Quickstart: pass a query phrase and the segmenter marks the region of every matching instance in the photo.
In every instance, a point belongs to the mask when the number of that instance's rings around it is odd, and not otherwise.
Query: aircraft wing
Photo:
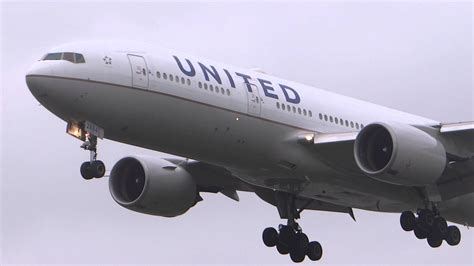
[[[263,200],[272,205],[276,206],[275,191],[265,188],[252,185],[247,183],[236,177],[228,170],[219,166],[197,161],[186,161],[175,159],[167,159],[177,165],[179,165],[192,175],[198,186],[199,192],[220,193],[236,201],[239,201],[238,191],[250,192],[254,193]],[[296,197],[296,207],[300,209],[326,211],[332,212],[347,213],[355,220],[352,208],[319,201],[320,200],[309,199],[302,197]]]
[[[452,151],[452,155],[459,157],[457,161],[464,159],[468,159],[474,157],[474,122],[460,122],[454,123],[441,124],[439,128],[440,134],[445,141],[444,143],[448,150]]]

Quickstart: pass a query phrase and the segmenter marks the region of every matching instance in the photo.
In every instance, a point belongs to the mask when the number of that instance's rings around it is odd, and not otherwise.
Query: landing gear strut
[[[84,179],[89,180],[93,178],[100,178],[104,176],[106,171],[105,164],[101,161],[97,159],[97,137],[87,133],[85,142],[80,146],[85,150],[90,150],[90,160],[85,162],[81,164],[80,170],[81,174]]]
[[[440,247],[444,239],[450,246],[455,246],[459,244],[461,239],[461,234],[457,226],[448,226],[445,218],[442,217],[434,205],[431,209],[427,208],[417,210],[417,218],[414,213],[410,211],[403,212],[400,217],[400,223],[403,230],[408,231],[414,231],[415,236],[419,239],[426,239],[430,247],[435,248]]]
[[[304,209],[297,210],[295,203],[295,196],[290,194],[280,193],[278,198],[277,196],[278,209],[282,218],[287,217],[287,225],[279,225],[278,230],[272,227],[266,228],[263,232],[262,236],[264,244],[268,247],[275,247],[280,254],[284,255],[289,254],[292,261],[298,263],[303,261],[307,255],[310,260],[315,261],[321,259],[323,251],[320,243],[316,241],[310,242],[306,234],[303,233],[302,229],[295,220],[299,218],[299,215]]]

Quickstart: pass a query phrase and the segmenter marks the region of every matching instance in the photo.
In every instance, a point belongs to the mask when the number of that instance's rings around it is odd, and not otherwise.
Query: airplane
[[[259,198],[276,207],[279,217],[287,223],[266,228],[261,235],[265,246],[276,248],[280,254],[288,254],[293,262],[302,262],[306,257],[314,261],[320,260],[324,252],[319,241],[310,241],[297,222],[303,210],[315,210],[347,214],[355,220],[353,209],[400,214],[401,229],[425,240],[434,249],[444,242],[454,247],[461,242],[461,233],[457,225],[448,225],[447,221],[464,226],[474,226],[474,122],[443,123],[276,77],[262,71],[236,67],[157,46],[129,41],[85,41],[61,45],[50,50],[27,71],[26,80],[28,88],[41,105],[66,122],[66,132],[82,141],[82,148],[90,153],[90,160],[83,163],[79,170],[85,180],[104,177],[107,168],[97,155],[98,141],[104,138],[178,156],[185,159],[174,159],[135,155],[122,158],[112,167],[109,177],[109,187],[112,198],[120,205],[135,212],[164,217],[175,217],[183,214],[202,200],[201,193],[220,193],[238,202],[238,191],[255,193]]]

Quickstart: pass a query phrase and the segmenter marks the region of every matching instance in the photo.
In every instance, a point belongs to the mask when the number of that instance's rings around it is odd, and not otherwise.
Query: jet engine
[[[192,176],[182,168],[166,160],[159,158],[140,156],[135,156],[131,157],[126,157],[118,161],[112,168],[109,181],[109,189],[114,200],[120,205],[128,209],[138,212],[154,215],[168,217],[174,217],[183,214],[197,203],[198,195],[197,186]]]
[[[368,176],[383,182],[400,185],[413,186],[423,186],[435,183],[438,178],[442,175],[446,165],[446,154],[444,146],[435,138],[423,131],[410,125],[395,123],[373,123],[363,128],[356,138],[354,148],[354,154],[357,165]]]

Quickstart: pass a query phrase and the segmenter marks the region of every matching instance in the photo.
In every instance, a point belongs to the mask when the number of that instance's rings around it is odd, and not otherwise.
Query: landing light
[[[67,124],[67,133],[83,141],[85,141],[86,137],[86,133],[84,129],[83,131],[83,126],[81,123],[73,121],[72,121]]]
[[[239,117],[236,117],[236,121],[239,121]]]
[[[299,136],[298,141],[299,143],[304,144],[310,144],[314,143],[314,139],[315,135],[313,134],[306,134]]]

